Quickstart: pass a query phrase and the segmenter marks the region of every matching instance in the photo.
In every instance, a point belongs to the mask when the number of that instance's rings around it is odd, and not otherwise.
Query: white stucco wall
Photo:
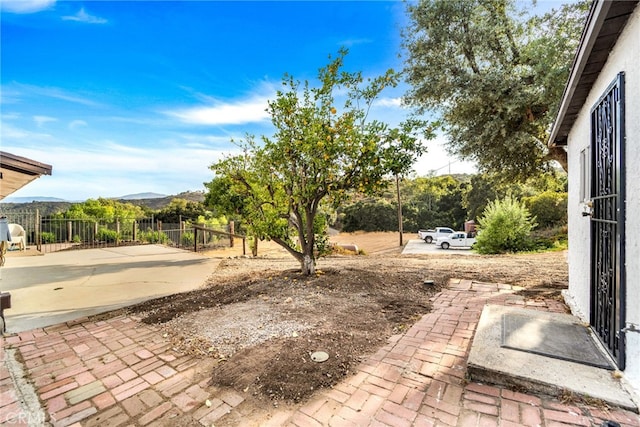
[[[626,26],[594,86],[573,127],[568,140],[569,182],[569,289],[566,294],[567,300],[575,314],[587,320],[590,310],[589,304],[590,298],[589,273],[590,269],[589,218],[581,216],[584,206],[580,200],[580,152],[590,145],[590,110],[619,72],[625,72],[626,162],[626,261],[627,284],[626,299],[626,322],[640,326],[640,7],[637,7]],[[640,332],[627,332],[626,337],[626,368],[624,374],[625,380],[632,385],[638,395],[640,395]]]

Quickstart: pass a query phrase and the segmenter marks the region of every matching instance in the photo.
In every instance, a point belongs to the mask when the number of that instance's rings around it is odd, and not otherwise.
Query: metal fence
[[[239,235],[233,233],[233,223],[231,223],[229,229],[230,232],[225,232],[197,225],[193,227],[194,238],[193,243],[193,250],[197,252],[201,250],[210,250],[225,247],[235,247],[236,241],[241,240],[243,255],[246,255],[246,240],[245,236]]]
[[[173,224],[160,222],[153,217],[145,218],[116,218],[112,220],[70,219],[47,216],[41,216],[36,212],[13,212],[5,214],[9,223],[17,223],[25,229],[27,246],[44,253],[73,249],[81,249],[143,244],[160,244],[192,250],[200,251],[233,246],[236,240],[242,240],[243,248],[245,241],[244,236],[233,234],[233,223],[218,229],[208,228],[201,225],[193,225],[185,221]]]
[[[37,250],[41,250],[40,229],[40,214],[36,211],[26,211],[24,212],[9,212],[1,214],[6,217],[8,223],[15,223],[20,225],[24,228],[26,236],[26,246],[36,246]]]

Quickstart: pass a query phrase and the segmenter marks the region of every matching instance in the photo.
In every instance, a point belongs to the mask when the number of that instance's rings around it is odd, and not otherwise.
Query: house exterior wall
[[[589,217],[583,217],[582,213],[586,207],[580,199],[581,167],[581,152],[590,146],[590,111],[620,71],[625,73],[626,160],[626,246],[626,323],[640,326],[640,64],[637,51],[640,44],[640,6],[633,13],[593,87],[569,135],[568,142],[569,181],[568,213],[569,227],[569,287],[565,297],[573,312],[584,320],[588,320],[590,312],[590,227]],[[640,397],[640,332],[627,332],[626,337],[626,368],[624,374],[625,380],[635,389],[636,395]]]

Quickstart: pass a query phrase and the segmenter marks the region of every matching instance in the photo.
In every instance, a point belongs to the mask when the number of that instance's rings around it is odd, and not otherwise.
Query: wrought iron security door
[[[620,370],[625,368],[624,334],[622,330],[625,320],[625,256],[624,239],[625,233],[624,136],[624,74],[620,73],[591,111],[591,145],[592,161],[591,193],[593,206],[591,216],[591,327],[617,363]]]

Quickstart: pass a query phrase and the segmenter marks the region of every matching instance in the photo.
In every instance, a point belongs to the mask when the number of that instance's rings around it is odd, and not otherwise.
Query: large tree
[[[587,9],[586,1],[564,5],[541,16],[528,16],[521,10],[516,10],[515,0],[421,0],[408,6],[410,23],[403,33],[404,46],[407,52],[406,73],[410,88],[405,98],[407,102],[423,110],[435,111],[440,114],[448,140],[448,150],[462,158],[476,161],[482,172],[497,172],[507,179],[524,179],[548,168],[551,161],[556,160],[567,170],[566,153],[562,148],[549,149],[546,145],[550,125],[555,115],[577,46]]]
[[[300,262],[302,272],[309,275],[315,273],[316,255],[316,239],[322,230],[319,212],[323,203],[339,204],[352,191],[372,193],[386,186],[385,178],[389,173],[402,174],[408,170],[415,159],[422,151],[422,146],[415,132],[423,124],[410,120],[394,127],[369,117],[370,108],[385,88],[398,84],[398,74],[389,69],[384,75],[366,80],[361,74],[343,71],[343,60],[347,51],[341,50],[339,55],[318,71],[318,87],[312,87],[308,81],[302,83],[289,76],[285,76],[275,100],[269,102],[268,111],[275,129],[274,136],[263,136],[259,142],[249,135],[242,143],[245,153],[221,160],[211,166],[218,180],[233,195],[237,196],[234,203],[229,198],[227,206],[241,212],[244,222],[255,236],[272,240],[282,246]],[[336,98],[337,92],[346,100],[339,106]]]
[[[170,203],[155,214],[155,219],[168,224],[179,224],[181,221],[190,220],[195,222],[200,216],[206,216],[207,212],[203,203],[177,198],[173,198]]]
[[[117,220],[132,220],[141,218],[145,216],[143,208],[128,202],[121,202],[113,199],[101,198],[96,199],[89,199],[84,202],[72,204],[66,212],[55,215],[60,218],[81,219],[89,219],[104,220],[109,222],[113,222]]]

